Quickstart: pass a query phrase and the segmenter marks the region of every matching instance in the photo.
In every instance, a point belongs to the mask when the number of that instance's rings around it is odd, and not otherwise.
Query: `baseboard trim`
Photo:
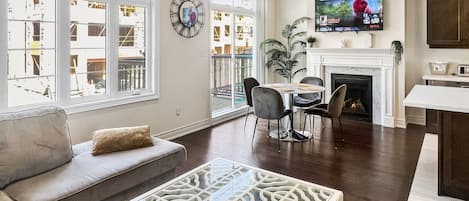
[[[153,135],[155,136],[162,139],[169,140],[173,140],[178,138],[210,127],[211,126],[210,119],[206,119],[196,122],[170,130],[161,133],[155,134]]]
[[[406,119],[396,119],[395,122],[395,124],[397,128],[406,128],[407,126]]]
[[[407,122],[408,124],[412,124],[424,126],[426,125],[426,121],[425,116],[415,115],[408,115],[407,118]]]
[[[246,114],[246,110],[242,110],[236,111],[222,116],[210,119],[206,119],[173,129],[161,133],[155,134],[152,135],[154,136],[162,139],[169,140],[173,140],[193,133],[204,129],[212,127],[230,120],[238,118]]]

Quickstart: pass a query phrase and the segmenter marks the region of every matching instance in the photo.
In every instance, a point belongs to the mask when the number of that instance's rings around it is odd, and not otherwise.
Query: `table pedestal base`
[[[311,132],[307,131],[302,132],[304,131],[295,130],[296,133],[299,134],[303,135],[308,138],[304,140],[298,140],[300,139],[293,138],[290,130],[283,130],[285,131],[281,131],[280,138],[281,141],[284,142],[306,142],[311,140],[313,136],[313,135]],[[269,134],[270,137],[274,139],[277,139],[278,137],[277,130],[271,130],[271,131]]]

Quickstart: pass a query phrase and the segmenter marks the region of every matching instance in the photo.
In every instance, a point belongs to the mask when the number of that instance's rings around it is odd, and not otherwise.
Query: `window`
[[[119,40],[120,46],[134,46],[134,41],[135,37],[134,26],[128,25],[121,25],[120,28],[120,36]]]
[[[153,0],[134,0],[125,4],[119,3],[125,1],[105,0],[96,1],[92,0],[5,0],[8,2],[0,3],[0,9],[8,12],[5,16],[0,18],[8,23],[0,23],[0,35],[9,36],[7,41],[0,41],[0,50],[6,52],[7,58],[0,57],[0,68],[7,67],[6,71],[0,71],[0,82],[2,78],[7,85],[0,85],[0,90],[8,93],[0,95],[0,110],[6,110],[54,103],[70,108],[74,111],[81,111],[157,98],[157,65],[153,60],[157,44],[149,34],[154,32],[152,20],[156,6],[152,5]],[[35,9],[36,4],[40,4],[40,9]],[[117,16],[112,18],[107,16]]]
[[[239,40],[243,40],[244,38],[243,36],[244,30],[243,26],[237,26],[237,32],[236,30],[237,39]]]
[[[55,10],[56,6],[55,1],[45,0],[38,1],[41,5],[41,9],[36,9],[35,4],[31,1],[26,1],[8,0],[8,8],[1,7],[2,10],[8,11],[6,19],[0,19],[7,22],[5,29],[0,27],[0,31],[7,31],[8,35],[8,39],[7,44],[3,43],[5,46],[0,47],[2,50],[6,49],[7,57],[7,61],[1,61],[0,68],[7,67],[6,76],[1,74],[2,79],[7,79],[7,85],[0,85],[2,93],[6,92],[7,98],[0,102],[0,108],[14,107],[35,104],[41,104],[54,102],[56,98],[56,44],[55,40],[56,26],[56,14]]]
[[[39,29],[41,29],[40,22],[36,21],[37,22],[33,22],[33,41],[40,41],[41,30]]]
[[[220,12],[215,12],[213,19],[214,17],[214,21],[221,21],[222,19],[222,13]]]
[[[219,26],[215,26],[214,28],[213,35],[213,40],[216,41],[220,41],[220,28]]]
[[[218,114],[227,112],[245,107],[246,101],[245,92],[243,86],[243,80],[248,77],[255,77],[257,70],[255,64],[255,54],[254,50],[257,45],[255,36],[256,18],[256,0],[211,0],[212,10],[212,18],[211,27],[213,34],[211,41],[212,54],[211,81],[211,91],[212,115],[216,116]]]
[[[88,26],[88,36],[95,36],[99,37],[106,36],[106,28],[105,24],[95,23],[89,23]]]
[[[146,20],[145,9],[142,7],[126,5],[120,5],[120,9],[124,14],[119,17],[120,35],[119,45],[118,76],[118,89],[120,92],[145,90],[147,87],[147,83],[146,53],[146,43],[145,26]],[[132,14],[125,14],[129,12]]]
[[[73,41],[77,41],[78,28],[78,24],[77,22],[73,22],[72,20],[70,27],[70,40]]]
[[[38,55],[32,55],[33,69],[34,70],[33,73],[35,75],[40,75],[40,56]]]
[[[73,74],[71,75],[76,74],[76,70],[78,63],[78,55],[71,55],[70,60],[70,73]]]
[[[231,34],[230,29],[230,25],[225,25],[225,37],[229,37]]]
[[[88,2],[88,6],[89,8],[100,9],[106,9],[106,5],[105,3],[95,2],[90,2],[92,1]]]

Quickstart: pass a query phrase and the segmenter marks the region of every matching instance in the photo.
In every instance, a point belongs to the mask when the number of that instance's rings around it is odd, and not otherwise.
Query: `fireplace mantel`
[[[329,48],[309,48],[307,51],[307,72],[308,76],[320,77],[325,80],[326,92],[326,100],[330,95],[331,89],[327,89],[331,87],[330,72],[338,73],[362,75],[373,75],[374,79],[373,83],[374,87],[373,92],[374,96],[373,98],[374,108],[380,109],[372,114],[380,117],[374,117],[373,123],[393,128],[398,126],[403,127],[396,123],[396,100],[397,94],[396,87],[397,77],[395,61],[393,52],[389,49],[363,48],[340,48],[335,49]]]

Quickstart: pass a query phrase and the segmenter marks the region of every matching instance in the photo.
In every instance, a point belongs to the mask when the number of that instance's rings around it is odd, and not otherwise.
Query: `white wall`
[[[170,0],[160,0],[160,46],[161,50],[160,69],[161,96],[160,100],[122,106],[84,113],[70,115],[69,120],[72,139],[74,143],[82,142],[90,139],[92,135],[91,132],[97,129],[113,127],[132,126],[146,124],[150,125],[153,133],[160,133],[195,123],[208,120],[210,117],[209,83],[210,79],[210,43],[208,2],[204,1],[206,8],[206,24],[202,31],[197,37],[190,39],[186,39],[180,36],[173,30],[169,17]],[[180,108],[182,111],[182,116],[176,116],[176,108]]]
[[[366,32],[359,32],[358,34],[355,32],[331,33],[316,33],[314,30],[314,22],[309,23],[308,28],[309,34],[317,39],[316,48],[340,48],[339,40],[346,39],[348,42],[348,48],[364,48],[366,43],[366,34],[370,33],[374,35],[373,43],[375,48],[390,48],[392,41],[397,40],[401,41],[404,46],[406,42],[405,31],[406,27],[405,14],[405,0],[384,0],[384,31]],[[302,16],[308,16],[314,18],[315,12],[315,0],[276,0],[276,38],[281,39],[281,31],[285,25]],[[404,120],[405,112],[404,107],[402,103],[405,96],[406,58],[404,54],[402,63],[398,68],[398,80],[396,84],[396,89],[398,90],[397,105],[398,110],[396,116],[398,120]],[[274,75],[276,81],[279,81],[278,76]]]

